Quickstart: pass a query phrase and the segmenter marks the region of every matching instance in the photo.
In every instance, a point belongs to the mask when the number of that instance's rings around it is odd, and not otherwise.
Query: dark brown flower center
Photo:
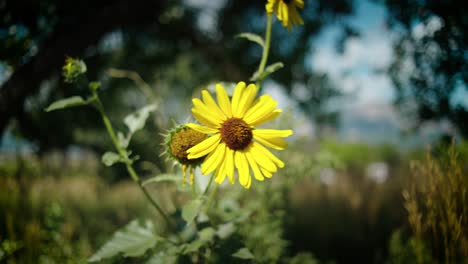
[[[286,4],[288,4],[292,2],[292,0],[281,0]]]
[[[223,141],[227,146],[233,150],[241,150],[246,148],[251,142],[253,137],[252,130],[246,122],[239,118],[233,118],[226,120],[223,124],[221,130],[221,137]]]
[[[175,133],[172,137],[170,144],[170,149],[171,153],[180,163],[185,164],[198,164],[203,157],[196,159],[191,160],[187,159],[187,150],[201,142],[207,138],[207,135],[194,130],[190,128],[183,128],[183,129]]]

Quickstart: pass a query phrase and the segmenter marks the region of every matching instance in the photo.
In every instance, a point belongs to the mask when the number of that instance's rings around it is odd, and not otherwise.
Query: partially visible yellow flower
[[[285,164],[262,145],[279,150],[284,149],[288,144],[282,139],[293,134],[293,130],[258,129],[256,127],[277,117],[282,111],[276,108],[277,102],[268,95],[262,95],[256,101],[257,89],[255,84],[246,85],[243,81],[236,85],[231,101],[223,86],[217,83],[216,88],[217,104],[207,90],[202,90],[202,100],[195,97],[192,101],[194,105],[192,109],[192,114],[202,125],[190,123],[185,126],[210,136],[206,140],[187,150],[188,159],[196,159],[207,155],[201,166],[201,170],[204,175],[215,171],[215,179],[216,183],[222,183],[227,176],[230,182],[234,184],[234,170],[237,169],[240,184],[246,188],[251,187],[251,171],[256,180],[263,181],[265,177],[269,179],[276,170]]]
[[[268,14],[275,13],[277,17],[282,23],[282,25],[290,30],[292,29],[292,25],[296,26],[299,24],[303,25],[304,23],[298,12],[297,8],[303,9],[304,5],[304,0],[268,0],[268,1],[265,7]]]
[[[183,174],[183,181],[185,185],[186,179],[187,170],[189,170],[190,180],[190,184],[193,184],[194,178],[194,170],[196,166],[200,165],[203,161],[205,157],[201,156],[196,159],[187,159],[187,150],[201,142],[207,138],[207,135],[201,133],[183,125],[177,127],[171,131],[166,136],[165,146],[167,147],[165,154],[169,155],[169,158],[175,161],[181,165]]]

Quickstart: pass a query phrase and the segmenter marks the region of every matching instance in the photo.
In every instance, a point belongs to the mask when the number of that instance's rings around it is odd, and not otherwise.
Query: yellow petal
[[[301,9],[303,9],[304,5],[304,1],[302,0],[293,0],[295,6]]]
[[[274,110],[277,105],[277,102],[270,97],[272,96],[266,95],[262,95],[252,107],[248,110],[243,119],[249,124],[256,123],[260,120],[271,114]]]
[[[243,82],[240,82],[236,85],[232,99],[232,112],[233,116],[238,117],[239,117],[239,104],[241,99],[243,95],[244,90],[246,86],[247,85]]]
[[[272,177],[272,172],[269,171],[261,167],[260,168],[260,169],[262,173],[265,177],[270,178]]]
[[[218,122],[218,120],[213,118],[211,115],[206,115],[206,113],[205,112],[201,112],[197,109],[196,108],[192,108],[192,114],[198,121],[206,126],[213,128],[220,128],[222,123],[223,122]]]
[[[276,13],[278,20],[283,21],[283,13],[282,9],[283,9],[282,1],[280,1],[278,2],[278,6],[276,12]]]
[[[257,164],[250,151],[246,151],[245,154],[248,162],[254,173],[254,177],[259,181],[264,181],[264,177],[259,168]]]
[[[218,106],[210,94],[207,90],[203,90],[202,93],[203,102],[204,102],[206,106],[216,113],[219,117],[224,120],[226,119],[226,115],[224,113]]]
[[[251,105],[255,98],[257,93],[257,88],[255,84],[249,84],[245,90],[244,91],[241,98],[240,97],[239,105],[237,111],[237,115],[236,117],[242,118],[247,111],[251,106]]]
[[[218,129],[210,128],[212,127],[203,126],[193,123],[190,123],[186,124],[186,126],[192,129],[201,133],[207,134],[211,134],[218,133],[219,131]]]
[[[282,21],[284,26],[287,26],[289,24],[288,9],[288,5],[282,1],[281,1],[280,5],[281,5],[280,9],[282,14]]]
[[[215,182],[219,184],[221,184],[224,180],[226,176],[226,169],[225,171],[226,165],[226,161],[222,161],[220,166],[216,169],[215,176]]]
[[[267,5],[266,3],[265,8],[268,14],[270,14],[274,11],[274,7],[276,2],[276,0],[268,0]]]
[[[255,139],[264,145],[271,148],[279,150],[284,150],[287,146],[288,145],[286,141],[281,138],[277,137],[278,138],[266,138],[257,135],[257,136],[254,137]]]
[[[226,173],[228,177],[231,184],[234,184],[234,153],[236,152],[228,147],[226,149],[225,159],[226,168],[225,166]]]
[[[201,167],[201,169],[202,173],[206,175],[210,173],[220,166],[224,158],[225,148],[226,150],[226,146],[223,142],[217,146],[217,147],[214,152],[213,152],[206,158]]]
[[[268,114],[263,116],[256,120],[256,122],[248,123],[250,126],[255,127],[270,121],[278,117],[282,111],[281,109],[276,109]]]
[[[214,104],[215,108],[213,108],[209,106],[204,104],[201,100],[197,98],[193,98],[192,100],[194,107],[194,109],[198,112],[203,114],[203,115],[211,120],[213,120],[217,123],[221,123],[225,120],[225,116],[220,114],[216,110],[217,107],[219,112],[220,111],[218,107]]]
[[[287,146],[287,142],[282,139],[281,137],[287,137],[293,134],[293,130],[286,130],[264,129],[254,129],[253,132],[254,138],[260,142],[261,143],[267,146],[275,149],[282,150],[286,148]]]
[[[225,114],[228,118],[232,117],[232,113],[231,104],[228,96],[226,91],[222,85],[218,84],[216,84],[216,90],[218,103],[220,107]]]
[[[194,159],[202,157],[208,154],[214,150],[215,150],[221,139],[220,134],[216,134],[206,139],[198,144],[187,150],[188,155],[187,158],[190,159]]]
[[[249,150],[250,150],[254,159],[259,166],[271,172],[276,172],[277,168],[274,162],[263,153],[259,147],[261,147],[261,145],[260,144],[256,142],[252,142],[252,144]]]
[[[293,24],[296,25],[300,24],[303,25],[304,23],[304,22],[301,17],[299,13],[296,8],[291,8],[291,14],[290,14],[292,21]]]
[[[241,185],[247,188],[250,176],[249,168],[247,160],[244,153],[241,151],[235,151],[235,156],[234,154],[236,169],[237,167],[238,171],[239,181]]]
[[[267,149],[260,144],[255,144],[258,150],[265,156],[273,162],[280,168],[282,168],[284,167],[284,163],[274,155]]]
[[[250,176],[250,173],[249,176],[247,179],[248,180],[246,186],[245,184],[244,188],[249,189],[251,187],[252,179]]]
[[[286,130],[268,129],[255,129],[252,134],[261,136],[265,138],[272,138],[283,137],[287,137],[293,134],[293,131],[291,130]]]

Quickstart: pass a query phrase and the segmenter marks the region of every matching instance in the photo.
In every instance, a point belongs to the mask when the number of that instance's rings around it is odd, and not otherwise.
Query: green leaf
[[[157,106],[155,104],[151,104],[146,106],[135,112],[129,115],[124,118],[124,122],[127,126],[131,134],[132,134],[139,130],[143,128],[147,119],[148,118],[150,113],[156,110]]]
[[[107,151],[109,152],[105,152],[102,157],[101,160],[106,166],[111,166],[116,163],[119,162],[123,161],[122,160],[119,154],[116,154],[118,153]]]
[[[218,226],[218,229],[216,233],[221,239],[225,239],[229,237],[229,236],[235,232],[236,228],[234,224],[230,222],[229,223],[223,224]]]
[[[186,244],[183,250],[183,253],[186,254],[194,252],[198,252],[200,248],[204,246],[206,243],[205,241],[199,240],[195,240],[191,242],[187,244]]]
[[[212,227],[208,227],[203,229],[198,232],[199,238],[202,241],[208,242],[212,242],[214,238],[216,232],[215,231]]]
[[[264,47],[264,41],[262,37],[256,34],[252,33],[244,32],[246,33],[241,33],[235,36],[238,38],[244,38],[256,43],[263,47]]]
[[[160,252],[156,254],[147,261],[146,264],[176,264],[177,262],[177,254],[171,254],[171,252]]]
[[[88,104],[89,103],[82,98],[83,97],[78,96],[74,96],[72,97],[71,97],[59,100],[54,102],[45,109],[46,112],[50,112],[56,110],[67,108],[84,105]]]
[[[154,247],[157,241],[161,239],[154,234],[154,227],[152,222],[148,220],[140,224],[139,220],[134,220],[121,230],[116,232],[111,239],[104,244],[95,254],[88,259],[88,261],[93,262],[99,261],[103,259],[113,257],[120,253],[127,257],[135,257],[143,255],[148,249]]]
[[[119,144],[122,148],[127,148],[130,140],[130,137],[129,136],[125,136],[122,132],[117,132],[117,136]]]
[[[277,62],[275,63],[270,65],[266,67],[264,71],[261,73],[258,72],[258,71],[254,73],[252,77],[249,79],[252,81],[257,81],[262,80],[269,75],[274,72],[284,67],[284,64],[281,62]]]
[[[182,177],[180,175],[170,174],[160,174],[160,175],[153,177],[143,182],[142,185],[144,186],[151,183],[168,181],[173,182],[180,182],[182,181]]]
[[[203,204],[203,200],[200,198],[189,201],[187,204],[186,204],[183,206],[182,211],[182,217],[186,222],[188,226],[192,221],[193,221],[200,211]]]
[[[237,258],[244,259],[253,259],[254,257],[254,256],[250,251],[248,248],[240,248],[236,253],[232,254],[232,256]]]

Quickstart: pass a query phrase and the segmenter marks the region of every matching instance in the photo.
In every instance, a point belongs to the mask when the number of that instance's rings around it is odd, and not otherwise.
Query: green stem
[[[132,165],[132,161],[128,159],[126,150],[120,146],[114,129],[111,123],[104,110],[104,108],[100,100],[96,91],[92,91],[96,103],[96,107],[100,114],[102,118],[107,131],[120,157],[125,158],[124,162],[126,166],[127,171],[133,180],[139,187],[142,191],[147,199],[158,212],[165,220],[169,227],[174,228],[174,226],[166,214],[154,199],[150,195],[147,191],[142,184],[138,175],[134,169]]]
[[[264,44],[262,56],[258,71],[258,72],[260,76],[263,72],[265,68],[268,58],[271,40],[272,24],[272,15],[268,13],[267,18],[267,26],[265,36],[265,42]],[[261,83],[262,79],[258,79],[260,80],[257,80],[256,84],[259,90],[260,90],[261,86]]]
[[[206,195],[208,191],[211,186],[212,182],[214,178],[214,174],[213,172],[206,187],[204,192],[203,193],[204,197]]]
[[[218,184],[215,184],[214,188],[212,190],[208,200],[206,204],[206,208],[205,211],[207,212],[210,208],[215,196],[216,196],[217,188],[218,188]]]

